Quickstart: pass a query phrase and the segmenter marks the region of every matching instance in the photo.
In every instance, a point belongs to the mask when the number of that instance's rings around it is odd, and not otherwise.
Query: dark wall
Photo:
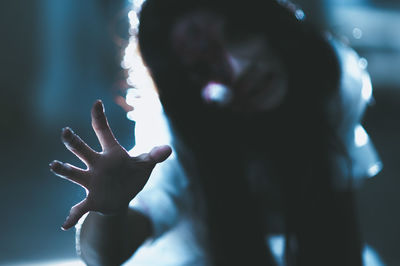
[[[398,247],[398,243],[400,239],[400,214],[399,210],[400,196],[399,190],[400,186],[400,180],[399,176],[400,170],[400,104],[400,86],[389,88],[376,87],[374,93],[376,101],[376,105],[369,109],[365,118],[365,126],[381,157],[384,166],[382,172],[375,177],[367,181],[365,185],[359,191],[358,196],[361,227],[365,241],[378,251],[384,261],[388,265],[399,265],[400,261],[400,257]]]
[[[66,1],[40,0],[31,1],[15,0],[0,2],[0,119],[0,145],[1,149],[0,160],[1,169],[0,178],[0,201],[1,219],[0,264],[11,262],[41,261],[76,257],[74,243],[74,229],[64,233],[60,228],[68,213],[70,207],[80,201],[84,196],[83,189],[51,174],[47,165],[54,159],[83,166],[81,162],[66,150],[60,140],[61,127],[70,126],[95,148],[100,149],[90,125],[90,107],[97,98],[101,98],[105,103],[110,122],[122,144],[129,148],[133,146],[133,122],[127,120],[125,112],[113,102],[113,96],[122,91],[119,85],[123,76],[120,71],[120,56],[127,34],[125,1]]]

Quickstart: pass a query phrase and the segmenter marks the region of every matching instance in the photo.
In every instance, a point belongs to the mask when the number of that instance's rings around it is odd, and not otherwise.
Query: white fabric
[[[192,221],[185,216],[192,205],[192,199],[188,191],[188,180],[175,156],[173,156],[157,166],[145,187],[131,203],[131,207],[140,211],[151,218],[155,234],[153,239],[140,248],[126,265],[196,265],[207,265],[207,260],[201,247],[197,242]],[[336,163],[340,172],[339,176],[354,176],[358,178],[374,176],[381,169],[381,164],[373,146],[365,132],[359,123],[361,117],[370,99],[368,91],[370,84],[369,76],[358,64],[359,57],[352,49],[332,39],[332,44],[341,62],[342,75],[341,88],[339,95],[342,110],[346,110],[344,118],[338,129],[346,144],[353,164],[352,173],[344,173],[345,165],[339,157]],[[163,112],[158,111],[148,114],[151,116],[139,115],[136,124],[136,141],[140,146],[135,147],[131,154],[138,154],[149,151],[153,146],[163,144],[170,144],[170,133]],[[266,240],[273,244],[271,248],[278,263],[282,265],[284,251],[281,236],[275,236]],[[368,266],[383,265],[371,248],[367,247],[363,252],[364,265]],[[337,187],[339,188],[347,186],[349,180],[338,180]],[[149,135],[158,140],[165,140],[165,143],[152,143],[152,140],[147,138]],[[333,115],[338,106],[336,105],[331,107]],[[361,139],[357,139],[356,132],[361,132]],[[375,171],[370,170],[375,166]],[[159,137],[153,137],[156,133]],[[155,97],[154,101],[159,101]]]
[[[342,116],[340,122],[337,126],[338,132],[346,146],[351,162],[352,169],[350,173],[347,172],[347,163],[339,155],[336,164],[339,172],[336,176],[344,178],[344,180],[336,179],[336,184],[339,189],[348,187],[351,176],[352,185],[358,186],[365,177],[372,177],[379,173],[382,168],[382,164],[378,156],[371,140],[360,123],[360,121],[368,105],[373,102],[371,81],[368,72],[362,68],[361,59],[354,50],[341,42],[331,38],[330,41],[339,60],[341,73],[340,88],[338,98],[333,101],[330,110],[332,116],[336,116],[340,112]]]

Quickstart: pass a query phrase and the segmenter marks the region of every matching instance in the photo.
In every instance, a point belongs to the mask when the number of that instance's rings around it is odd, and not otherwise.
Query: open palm
[[[150,152],[141,155],[137,157],[131,157],[128,153],[118,142],[115,138],[110,128],[106,117],[104,113],[104,108],[102,103],[99,99],[93,106],[91,113],[92,119],[92,126],[102,147],[102,152],[97,152],[92,149],[83,141],[69,128],[64,128],[62,132],[62,139],[67,148],[78,157],[86,164],[87,169],[82,169],[66,163],[62,163],[58,161],[54,161],[50,164],[50,168],[56,175],[60,176],[80,185],[86,189],[87,195],[85,199],[71,208],[70,214],[62,226],[62,228],[66,230],[74,226],[83,215],[90,211],[94,211],[99,212],[105,215],[113,215],[125,211],[128,206],[130,201],[140,192],[146,183],[153,169],[156,164],[165,160],[171,154],[171,148],[166,145],[153,148]]]

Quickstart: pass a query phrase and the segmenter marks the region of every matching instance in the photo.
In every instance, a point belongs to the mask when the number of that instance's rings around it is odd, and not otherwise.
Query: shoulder
[[[356,184],[365,178],[372,177],[379,173],[382,167],[381,161],[369,136],[363,127],[361,123],[366,108],[373,102],[372,93],[372,86],[370,76],[366,68],[365,59],[359,56],[357,52],[345,43],[332,37],[327,37],[338,59],[340,70],[340,78],[339,87],[336,95],[331,102],[329,108],[330,114],[336,122],[335,127],[336,133],[344,145],[346,154],[350,162],[347,161],[344,157],[339,155],[334,159],[339,178],[338,183],[338,187],[348,187],[349,181],[348,177],[352,177],[352,184]],[[350,163],[350,169],[346,166]]]
[[[353,106],[352,112],[354,113],[354,119],[360,119],[366,107],[372,101],[372,86],[370,76],[366,68],[366,59],[360,57],[358,53],[352,48],[343,42],[332,37],[328,37],[328,40],[332,47],[338,59],[340,69],[339,96],[342,103],[347,108]]]

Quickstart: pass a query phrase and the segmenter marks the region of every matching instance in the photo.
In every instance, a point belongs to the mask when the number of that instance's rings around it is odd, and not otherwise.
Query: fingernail
[[[51,169],[52,170],[57,169],[62,163],[60,161],[54,160],[49,164],[49,165]]]
[[[96,101],[96,111],[100,112],[104,112],[104,105],[103,103],[100,99]]]
[[[68,127],[64,127],[62,130],[62,136],[64,140],[70,140],[72,138],[73,134],[73,133],[72,129]]]

